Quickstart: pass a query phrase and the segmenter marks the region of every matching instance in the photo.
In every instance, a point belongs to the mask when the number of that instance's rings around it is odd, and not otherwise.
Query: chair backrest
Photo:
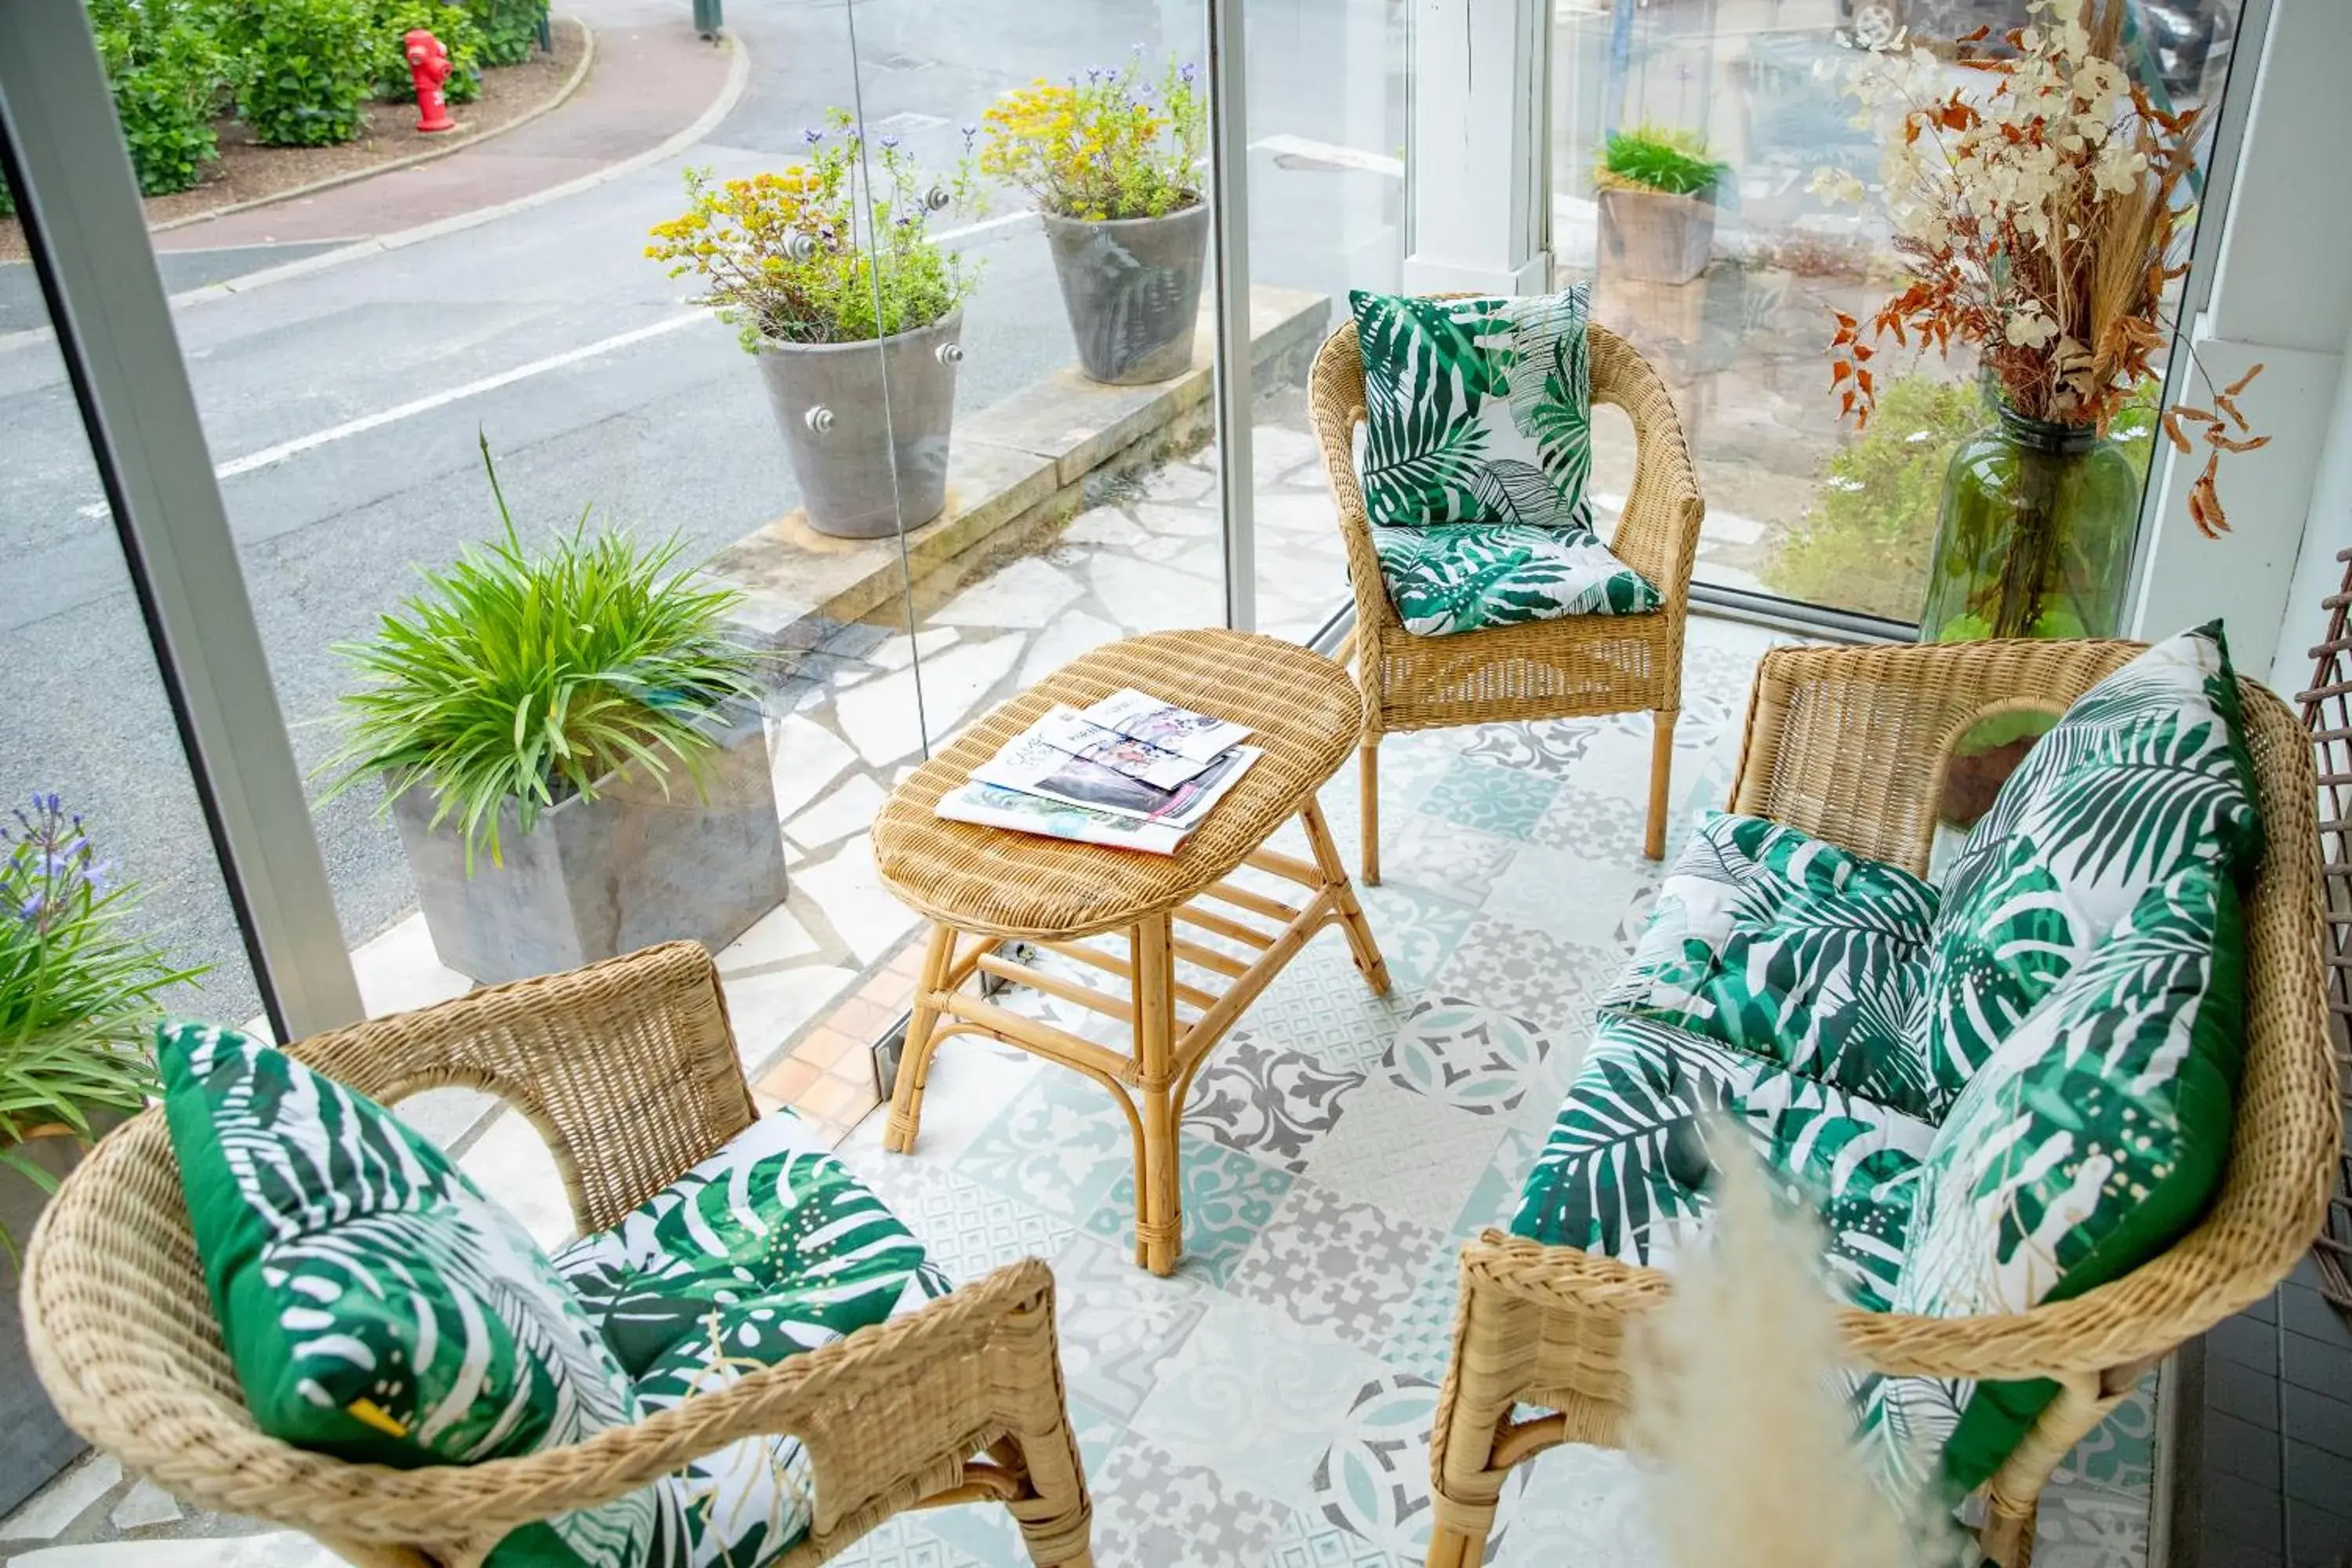
[[[2111,1284],[2030,1311],[2032,1351],[2048,1372],[2123,1367],[2160,1355],[2259,1299],[2293,1268],[2321,1226],[2340,1142],[2336,1068],[2325,1008],[2316,780],[2307,733],[2267,687],[2241,679],[2242,706],[2264,833],[2264,850],[2244,901],[2246,1056],[2222,1187],[2202,1220],[2167,1252]],[[1995,642],[1871,648],[1776,647],[1760,661],[1730,808],[1782,821],[1853,850],[1925,871],[1944,763],[1959,737],[1984,713],[2029,705],[2059,710],[2143,648],[2137,642]],[[1948,1368],[1955,1336],[1982,1336],[1989,1354],[2016,1358],[2028,1342],[2009,1318],[1935,1321],[1937,1362]],[[1912,1319],[1863,1323],[1849,1316],[1851,1336],[1885,1352],[1920,1349]]]

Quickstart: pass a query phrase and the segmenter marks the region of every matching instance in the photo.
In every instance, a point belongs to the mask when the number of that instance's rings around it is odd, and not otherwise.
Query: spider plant
[[[433,793],[435,828],[451,822],[466,841],[468,875],[483,851],[499,864],[501,807],[512,801],[517,829],[529,835],[542,811],[572,797],[592,801],[613,770],[636,762],[667,787],[674,763],[700,788],[722,705],[759,697],[758,654],[729,630],[727,617],[740,594],[699,583],[680,564],[681,537],[646,546],[620,530],[588,533],[586,510],[572,531],[536,554],[524,547],[501,491],[486,437],[480,450],[503,532],[487,546],[467,549],[446,570],[422,572],[424,590],[383,616],[373,638],[336,648],[368,681],[341,699],[352,726],[325,771],[341,770],[324,796],[331,800],[363,778],[384,777],[389,799],[414,786]]]
[[[141,1110],[156,1084],[150,1050],[153,1025],[163,1013],[158,994],[202,972],[174,969],[160,952],[131,935],[122,923],[136,900],[131,887],[110,883],[82,819],[53,794],[38,794],[14,813],[14,827],[0,824],[0,1165],[49,1192],[57,1179],[24,1151],[26,1142],[54,1135],[91,1138],[93,1111]],[[0,1225],[0,1255],[16,1258],[16,1239]]]
[[[1706,195],[1730,172],[1729,164],[1707,159],[1704,141],[1691,132],[1659,127],[1645,122],[1633,131],[1613,132],[1609,135],[1595,177],[1601,188],[1646,190],[1673,195]]]

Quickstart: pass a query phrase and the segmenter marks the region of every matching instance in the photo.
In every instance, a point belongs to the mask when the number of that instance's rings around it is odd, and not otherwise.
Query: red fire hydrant
[[[454,68],[444,45],[432,32],[417,28],[404,34],[404,55],[412,69],[412,79],[421,117],[415,128],[420,132],[439,132],[457,129],[457,121],[449,115],[443,86]]]

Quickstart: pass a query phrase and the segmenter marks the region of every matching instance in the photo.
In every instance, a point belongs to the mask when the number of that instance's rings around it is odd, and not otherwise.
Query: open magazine
[[[942,798],[936,811],[943,817],[1064,838],[1171,855],[1263,752],[1238,742],[1252,732],[1246,727],[1192,711],[1132,690],[1124,690],[1083,710],[1058,705],[974,771],[969,783]]]

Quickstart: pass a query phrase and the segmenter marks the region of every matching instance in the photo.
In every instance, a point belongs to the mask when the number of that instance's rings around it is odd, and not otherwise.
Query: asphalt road
[[[285,714],[306,767],[332,750],[334,698],[347,682],[331,646],[363,635],[415,579],[496,526],[474,447],[485,431],[527,531],[568,526],[583,510],[715,551],[794,507],[798,500],[753,371],[725,328],[703,319],[598,353],[578,350],[687,317],[679,289],[641,255],[645,227],[678,209],[680,164],[711,165],[723,174],[776,166],[830,105],[843,104],[933,158],[1005,87],[1121,60],[1135,43],[1196,52],[1198,4],[1003,5],[975,0],[862,0],[857,4],[737,5],[729,17],[754,64],[750,90],[708,142],[677,160],[474,228],[180,310],[177,324],[215,461],[229,464],[546,360],[550,368],[232,473],[221,481]],[[54,787],[89,814],[118,873],[144,886],[146,920],[181,961],[215,964],[203,1009],[232,1018],[252,1010],[252,990],[72,400],[53,346],[0,352],[0,659],[10,694],[0,707],[0,798]],[[1400,0],[1258,0],[1249,8],[1252,140],[1277,139],[1252,157],[1253,272],[1262,281],[1338,291],[1396,253],[1402,186],[1394,173],[1316,155],[1313,143],[1393,158],[1404,139]],[[972,237],[985,277],[968,310],[959,405],[977,409],[1074,358],[1047,258],[1032,225],[1012,223]],[[403,917],[414,898],[393,830],[357,793],[316,812],[346,937],[356,943]],[[172,263],[174,287],[284,259],[268,252],[203,253]],[[0,307],[29,317],[25,279],[0,271]]]

